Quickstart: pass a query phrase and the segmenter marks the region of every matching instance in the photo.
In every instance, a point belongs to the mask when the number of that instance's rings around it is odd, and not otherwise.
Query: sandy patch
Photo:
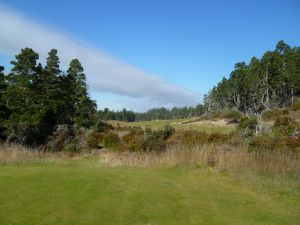
[[[228,124],[228,121],[225,119],[221,119],[219,120],[214,121],[212,120],[205,120],[197,121],[189,123],[189,124],[196,125],[208,125],[223,126],[234,126],[234,124]]]

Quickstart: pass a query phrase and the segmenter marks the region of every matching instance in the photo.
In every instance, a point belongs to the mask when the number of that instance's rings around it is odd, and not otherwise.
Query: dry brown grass
[[[75,156],[71,154],[63,152],[48,152],[40,151],[37,149],[29,148],[22,145],[15,144],[1,143],[0,146],[0,163],[19,163],[34,162],[43,161],[52,162],[65,159],[72,158]],[[79,154],[74,155],[77,157],[82,156]]]
[[[211,144],[207,144],[203,145],[196,145],[189,147],[182,145],[175,145],[169,146],[165,152],[159,154],[155,153],[118,153],[106,151],[101,154],[104,159],[108,164],[116,166],[134,166],[139,167],[162,166],[166,166],[170,167],[179,166],[205,168],[221,171],[231,171],[244,174],[251,173],[261,173],[273,175],[290,173],[295,174],[300,174],[300,161],[299,156],[285,152],[272,152],[268,151],[257,154],[248,152],[246,146],[238,146],[236,147],[224,144],[219,145]]]

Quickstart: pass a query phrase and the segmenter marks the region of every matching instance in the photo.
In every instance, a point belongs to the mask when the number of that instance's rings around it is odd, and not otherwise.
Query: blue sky
[[[93,97],[97,100],[99,108],[108,107],[115,109],[126,107],[141,111],[157,106],[192,105],[201,101],[203,95],[224,76],[228,76],[237,61],[249,61],[252,56],[260,57],[265,51],[274,49],[277,42],[282,39],[292,46],[300,46],[300,1],[199,1],[159,1],[155,0],[143,1],[111,1],[36,1],[30,0],[26,1],[6,0],[0,6],[15,17],[21,17],[30,24],[39,24],[35,35],[39,35],[39,31],[41,27],[64,36],[87,49],[99,49],[102,53],[95,53],[103,63],[107,62],[103,55],[107,56],[115,62],[109,61],[110,68],[114,67],[114,72],[105,70],[86,68],[93,67],[93,63],[87,62],[85,66],[89,83]],[[7,36],[1,38],[3,28],[0,34],[0,63],[6,66],[19,45],[15,43],[23,40],[17,40],[13,43],[8,42],[5,38],[11,39]],[[95,77],[91,74],[102,73],[116,78],[110,80],[101,76]],[[28,41],[32,48],[40,49],[43,44],[41,36],[40,46]],[[44,44],[50,48],[58,48],[51,45],[51,40],[46,39]],[[74,44],[70,44],[65,50],[63,44],[60,51],[69,51]],[[130,74],[135,73],[134,77],[128,75],[128,84],[125,80],[126,76],[126,71]],[[124,68],[124,64],[134,67],[129,69]],[[149,85],[143,84],[143,80],[149,81]],[[33,39],[30,34],[24,38]],[[72,56],[81,58],[75,52]],[[25,24],[15,23],[24,28]],[[111,84],[119,81],[122,85]],[[28,29],[33,29],[32,25],[28,25]],[[58,44],[66,43],[62,40]],[[101,83],[102,78],[107,81]],[[2,19],[1,23],[7,22]],[[156,83],[158,87],[153,88]],[[99,67],[104,64],[99,63]],[[54,41],[53,45],[58,43]]]

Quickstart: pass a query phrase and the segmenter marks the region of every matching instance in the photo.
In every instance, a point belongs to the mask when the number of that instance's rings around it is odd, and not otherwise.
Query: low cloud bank
[[[153,103],[158,106],[163,106],[170,107],[174,106],[195,105],[199,100],[198,94],[187,90],[179,86],[169,83],[154,75],[148,73],[134,66],[121,61],[109,55],[100,49],[92,47],[85,43],[78,41],[70,35],[44,26],[17,12],[6,6],[0,4],[0,52],[7,54],[14,55],[18,53],[23,47],[30,47],[40,53],[40,58],[45,59],[50,49],[54,48],[58,49],[62,66],[66,68],[71,58],[78,58],[82,63],[85,69],[88,83],[92,92],[109,92],[121,96],[125,96],[130,98],[131,103],[133,99],[137,99],[137,104],[142,104],[137,108],[148,108],[146,104],[150,103],[153,108]]]

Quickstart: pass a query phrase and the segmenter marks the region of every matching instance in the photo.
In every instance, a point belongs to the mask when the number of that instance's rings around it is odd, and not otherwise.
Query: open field
[[[56,161],[15,164],[7,163],[0,165],[0,224],[93,224],[126,224],[131,225],[140,224],[195,224],[200,225],[229,224],[244,225],[249,224],[286,225],[298,225],[300,220],[300,181],[287,177],[288,183],[282,183],[277,187],[272,189],[268,188],[268,179],[260,179],[260,183],[253,181],[237,179],[226,173],[211,173],[207,169],[176,167],[149,167],[145,168],[129,167],[113,167],[105,164],[100,156],[90,156],[82,158]]]
[[[114,120],[107,121],[114,126],[119,126],[123,127],[130,126],[128,127],[138,126],[144,128],[147,126],[152,126],[150,127],[154,129],[158,129],[166,125],[170,125],[176,129],[178,130],[180,129],[189,130],[189,129],[206,132],[209,133],[219,132],[224,133],[229,133],[235,131],[235,125],[231,124],[227,124],[223,121],[225,120],[213,121],[198,121],[192,122],[197,118],[194,118],[190,119],[185,119],[163,120],[153,120],[149,121],[131,122],[112,121]]]

